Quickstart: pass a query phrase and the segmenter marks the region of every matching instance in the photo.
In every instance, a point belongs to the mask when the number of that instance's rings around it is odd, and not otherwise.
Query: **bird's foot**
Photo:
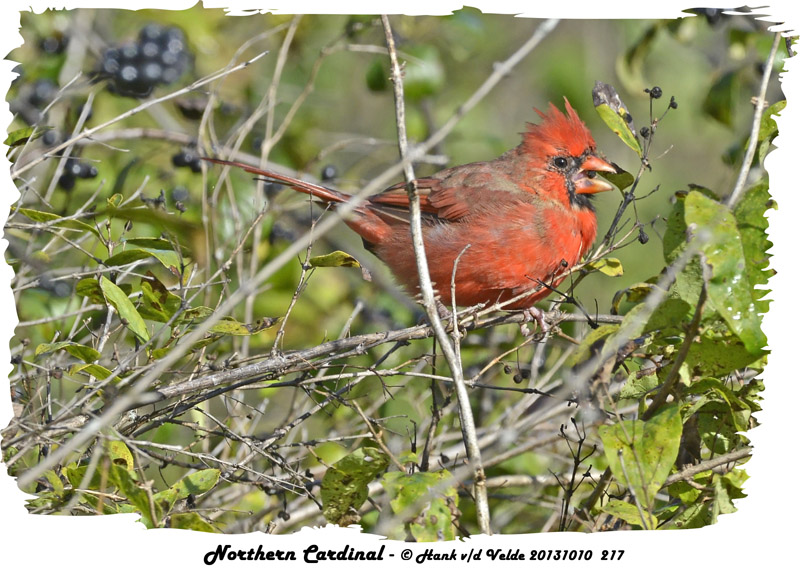
[[[532,307],[523,310],[523,321],[520,325],[521,332],[525,337],[532,335],[533,333],[528,326],[528,323],[534,321],[539,325],[539,329],[543,337],[549,331],[550,327],[545,318],[547,313],[537,307]]]

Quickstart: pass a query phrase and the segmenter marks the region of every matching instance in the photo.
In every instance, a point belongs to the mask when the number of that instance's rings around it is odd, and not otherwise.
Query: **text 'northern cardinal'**
[[[566,99],[564,115],[552,103],[547,114],[536,110],[543,120],[539,125],[529,124],[520,145],[493,160],[452,167],[415,181],[419,190],[423,215],[423,238],[432,280],[442,303],[451,306],[451,278],[454,282],[457,305],[465,306],[506,301],[526,292],[531,294],[508,305],[507,309],[527,309],[551,291],[541,283],[554,287],[564,278],[565,271],[577,263],[590,247],[596,236],[597,220],[588,195],[613,189],[610,184],[595,177],[597,171],[616,172],[616,168],[598,156],[592,135]],[[409,223],[409,200],[404,184],[400,183],[368,198],[345,223],[363,238],[365,246],[386,264],[410,293],[417,293],[419,285]],[[209,159],[214,162],[235,166],[331,204],[347,202],[352,196],[332,189],[240,163]],[[463,251],[454,278],[454,262]]]

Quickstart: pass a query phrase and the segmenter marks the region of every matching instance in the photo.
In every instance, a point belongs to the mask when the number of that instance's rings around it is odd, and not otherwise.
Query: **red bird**
[[[423,215],[423,237],[432,281],[441,302],[447,307],[451,307],[451,281],[455,259],[470,245],[460,258],[454,280],[457,304],[463,306],[506,301],[527,292],[531,294],[506,306],[507,309],[532,309],[533,304],[551,291],[539,282],[556,287],[564,278],[555,278],[579,261],[596,238],[597,220],[589,195],[613,189],[610,184],[595,177],[597,171],[617,172],[616,168],[599,156],[591,133],[565,98],[566,113],[562,114],[551,102],[548,114],[535,110],[542,118],[541,124],[528,124],[521,144],[493,160],[452,167],[417,181]],[[370,197],[356,209],[346,224],[362,237],[366,248],[387,264],[398,280],[413,294],[419,287],[409,223],[409,199],[403,182]],[[350,195],[318,185],[239,163],[209,159],[213,162],[235,166],[331,204],[344,203],[351,199]]]

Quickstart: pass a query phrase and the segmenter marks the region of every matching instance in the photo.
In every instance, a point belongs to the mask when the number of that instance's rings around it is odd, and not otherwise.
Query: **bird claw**
[[[527,337],[533,334],[528,325],[529,322],[534,321],[539,325],[539,330],[543,335],[547,333],[550,328],[545,319],[546,313],[542,310],[536,307],[532,307],[523,310],[523,322],[519,325],[523,336]]]

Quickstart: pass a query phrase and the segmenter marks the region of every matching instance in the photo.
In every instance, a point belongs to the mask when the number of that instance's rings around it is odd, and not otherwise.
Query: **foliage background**
[[[464,119],[443,147],[452,165],[491,157],[516,144],[522,121],[535,118],[530,108],[566,95],[593,129],[603,152],[630,170],[636,171],[635,157],[593,116],[588,89],[596,78],[614,82],[637,117],[646,116],[647,100],[639,90],[656,82],[680,102],[680,112],[672,114],[659,131],[659,142],[665,148],[674,141],[681,142],[655,162],[653,180],[664,189],[684,189],[689,182],[712,188],[729,188],[736,173],[721,160],[732,144],[747,136],[751,106],[747,105],[756,76],[753,71],[769,46],[769,37],[737,43],[736,34],[706,25],[699,17],[673,34],[663,29],[648,51],[642,76],[621,77],[617,74],[618,56],[637,42],[652,22],[563,22],[542,48],[538,49],[477,108]],[[317,152],[345,133],[359,133],[392,142],[394,126],[389,93],[371,93],[363,80],[375,55],[347,53],[329,57],[320,70],[315,89],[270,159],[318,174],[324,162],[311,162]],[[492,62],[503,58],[530,33],[532,23],[465,11],[446,20],[444,35],[438,31],[438,19],[398,20],[396,33],[409,43],[439,48],[447,78],[427,105],[434,124],[440,124],[490,70]],[[308,346],[309,331],[338,331],[352,309],[351,295],[359,296],[369,308],[383,308],[391,325],[413,323],[417,315],[409,304],[399,304],[395,293],[384,293],[372,283],[364,283],[357,273],[335,268],[311,279],[287,325],[284,348]],[[232,36],[246,38],[275,24],[266,16],[234,22],[218,13],[195,10],[184,13],[139,12],[103,22],[107,37],[129,37],[144,23],[154,20],[183,26],[200,57],[195,59],[196,75],[202,76],[222,67],[229,57],[216,38]],[[341,32],[348,20],[344,17],[308,17],[297,30],[297,50],[291,50],[282,87],[287,93],[278,113],[284,111],[301,88],[318,50]],[[154,198],[158,189],[183,184],[194,190],[198,176],[171,168],[169,158],[176,146],[146,141],[128,148],[147,157],[146,171],[157,184],[143,193]],[[396,150],[391,144],[335,155],[342,187],[355,186],[392,161]],[[253,105],[267,88],[270,66],[267,58],[241,75],[228,78],[221,99],[244,108]],[[653,239],[643,246],[638,243],[619,252],[627,285],[645,279],[661,270],[661,241]],[[733,85],[731,116],[727,126],[708,116],[701,104],[722,73],[739,69],[741,85]],[[254,316],[281,315],[300,275],[299,265],[288,265],[268,294],[257,297]],[[47,60],[35,57],[35,26],[51,27],[58,19],[46,14],[22,25],[27,44],[13,58],[34,63],[32,77],[46,73]],[[619,286],[604,276],[592,276],[582,284],[578,294],[585,305],[607,308]],[[64,305],[49,292],[32,292],[20,305],[20,319],[29,321],[55,313]],[[344,230],[330,234],[331,243],[355,254],[377,276],[382,270]],[[648,221],[669,210],[670,192],[661,191],[639,205],[640,220]],[[124,164],[121,154],[102,152],[98,163],[99,179],[116,180]],[[410,106],[409,124],[413,138],[422,139],[428,131],[423,104]],[[256,353],[270,349],[274,330],[249,337],[249,351]],[[99,98],[97,112],[113,116],[132,102]],[[616,205],[614,200],[597,200],[601,230],[607,227]],[[243,184],[235,187],[244,206],[253,187]],[[50,340],[49,331],[39,331],[31,346]],[[343,452],[335,448],[322,458],[330,463]],[[404,421],[388,421],[387,427],[402,431]],[[649,231],[654,237],[663,231],[663,220]],[[776,85],[767,100],[778,99]],[[417,407],[421,418],[427,407]],[[504,39],[496,45],[488,38]],[[316,245],[321,252],[333,249]],[[265,247],[264,258],[273,253]],[[232,346],[242,351],[236,339]]]

